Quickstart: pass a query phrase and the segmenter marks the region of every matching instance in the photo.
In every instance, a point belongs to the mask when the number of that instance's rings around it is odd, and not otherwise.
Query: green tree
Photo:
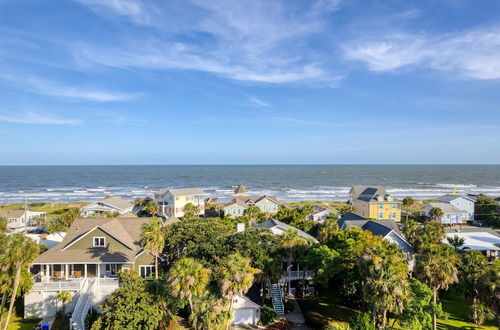
[[[315,281],[316,281],[326,286],[331,278],[340,271],[339,260],[339,253],[336,251],[329,248],[328,246],[320,244],[316,244],[309,249],[304,259],[305,263],[309,268],[315,272]]]
[[[25,268],[35,259],[39,252],[39,247],[33,240],[21,234],[17,233],[16,234],[10,235],[4,247],[4,254],[1,255],[0,265],[10,265],[13,269],[13,276],[14,276],[12,293],[4,327],[4,330],[7,330],[10,319],[12,313],[20,282],[23,268]]]
[[[206,293],[194,299],[194,303],[196,312],[189,315],[189,320],[193,328],[199,330],[225,329],[230,325],[231,313],[224,300],[217,297],[213,294],[206,292]]]
[[[292,262],[295,258],[295,253],[298,248],[307,244],[307,240],[298,235],[297,231],[290,229],[286,230],[281,236],[281,247],[283,250],[283,255],[286,259],[287,265],[287,269],[288,277],[290,277],[290,273],[292,264]],[[290,286],[289,280],[287,285]]]
[[[55,233],[58,232],[66,232],[68,228],[61,220],[60,218],[55,218],[48,221],[47,230],[49,234]]]
[[[150,252],[154,256],[155,260],[155,279],[158,279],[158,259],[160,255],[163,250],[165,243],[165,238],[161,221],[157,218],[153,217],[149,223],[144,223],[142,226],[142,232],[141,237],[144,248]]]
[[[462,237],[457,236],[459,235],[455,235],[451,237],[447,237],[447,240],[450,245],[456,250],[454,251],[458,251],[459,248],[465,244],[465,239]]]
[[[337,220],[333,218],[327,218],[324,223],[323,223],[319,229],[318,234],[318,240],[323,243],[324,243],[331,239],[334,233],[339,230]]]
[[[420,228],[418,232],[417,240],[416,241],[415,246],[418,251],[422,249],[426,246],[432,244],[440,244],[443,239],[444,239],[445,235],[445,230],[444,226],[440,223],[431,221],[432,222],[426,222],[424,227]]]
[[[202,294],[205,290],[210,281],[210,269],[205,268],[201,263],[192,258],[182,258],[174,264],[167,275],[166,279],[172,295],[179,298],[188,300],[190,311],[195,312],[193,308],[193,298]]]
[[[253,268],[250,264],[250,259],[242,256],[238,253],[230,254],[230,255],[221,261],[221,265],[216,268],[215,276],[219,285],[220,292],[224,298],[228,299],[229,303],[229,313],[232,314],[233,302],[234,296],[238,294],[242,295],[242,294],[246,293],[253,283],[255,274],[259,273],[260,269]]]
[[[415,244],[418,238],[420,230],[420,226],[418,222],[414,220],[408,220],[408,218],[403,227],[403,235],[404,233],[406,239],[411,245]]]
[[[154,216],[158,214],[160,210],[158,203],[155,200],[149,199],[143,201],[142,207],[141,208],[143,212],[150,216]]]
[[[199,208],[199,207],[191,203],[187,203],[184,207],[184,219],[189,219],[198,218]]]
[[[153,300],[152,295],[148,292],[146,287],[147,283],[134,271],[127,271],[125,272],[120,272],[119,279],[119,288],[114,291],[100,306],[102,312],[97,320],[92,326],[92,330],[117,329],[157,329],[162,318],[162,314],[160,310]]]
[[[65,228],[69,228],[74,221],[79,215],[80,213],[80,209],[78,208],[71,208],[69,209],[61,215],[60,220],[62,224],[63,224]]]
[[[249,226],[252,227],[261,219],[265,217],[264,213],[262,212],[261,211],[259,207],[254,205],[249,206],[245,211],[244,209],[244,216],[248,221]]]
[[[7,226],[8,228],[7,224],[8,224],[7,218],[3,217],[0,217],[0,233],[5,233],[7,230]]]
[[[65,311],[66,305],[66,304],[72,300],[72,297],[70,292],[65,290],[62,290],[62,291],[58,293],[57,298],[62,304],[62,308],[63,314],[66,314],[66,309]]]
[[[441,208],[437,207],[433,207],[429,212],[429,214],[433,220],[440,220],[444,213]]]
[[[413,198],[408,196],[404,198],[402,204],[406,209],[406,221],[407,223],[409,218],[409,214],[411,210],[411,209],[416,203],[416,202]]]
[[[135,198],[134,202],[134,206],[139,207],[142,205],[143,201],[141,198],[137,197],[138,198]]]
[[[494,263],[488,266],[483,273],[479,276],[478,281],[478,287],[479,297],[483,303],[494,311],[496,315],[498,324],[500,327],[500,260],[496,259]]]
[[[457,265],[459,261],[455,251],[450,247],[446,245],[442,245],[430,244],[423,249],[420,253],[414,270],[417,278],[424,283],[429,286],[433,293],[433,303],[437,305],[437,292],[440,290],[447,290],[450,284],[458,282],[457,272]],[[437,330],[437,313],[433,313],[433,329]]]
[[[493,199],[487,197],[483,195],[479,195],[475,203],[475,218],[478,220],[483,221],[486,225],[491,226],[500,226],[500,207],[498,203]]]

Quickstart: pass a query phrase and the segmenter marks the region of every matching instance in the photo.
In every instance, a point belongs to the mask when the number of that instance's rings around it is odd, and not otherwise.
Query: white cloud
[[[17,123],[24,124],[41,124],[62,125],[77,125],[81,124],[81,121],[76,119],[63,119],[55,117],[46,116],[38,114],[31,112],[25,112],[20,115],[0,115],[0,121],[5,122]]]
[[[14,83],[21,88],[28,90],[35,93],[46,95],[66,98],[100,102],[125,101],[132,99],[138,96],[139,94],[117,92],[104,90],[90,89],[63,85],[55,82],[30,75],[16,74],[16,75],[6,73],[0,74],[0,78]]]
[[[271,105],[267,102],[258,98],[254,97],[250,96],[252,97],[249,97],[249,101],[258,106],[263,107],[270,107]]]
[[[402,68],[412,66],[424,67],[449,73],[454,76],[462,79],[481,80],[491,80],[500,79],[500,26],[478,28],[459,33],[440,35],[394,34],[380,38],[378,37],[366,38],[352,42],[344,48],[344,54],[347,59],[361,61],[365,63],[371,71],[392,71]]]
[[[274,83],[281,83],[305,81],[334,81],[340,79],[323,68],[323,62],[328,58],[324,56],[316,57],[317,53],[308,44],[310,35],[322,33],[326,14],[338,8],[339,0],[322,1],[310,3],[303,7],[285,2],[261,0],[243,1],[212,1],[191,0],[166,4],[160,9],[155,7],[155,18],[150,23],[151,28],[157,29],[157,35],[149,30],[145,38],[138,38],[116,47],[98,46],[90,44],[80,43],[74,47],[75,58],[82,67],[104,66],[124,69],[135,68],[193,70],[213,73],[235,80]],[[118,14],[124,11],[122,7],[107,6]],[[79,0],[92,5],[97,0]]]
[[[141,1],[131,0],[75,0],[91,8],[98,13],[103,14],[113,14],[122,16],[126,17],[139,24],[149,24],[151,21],[151,16],[152,6]]]

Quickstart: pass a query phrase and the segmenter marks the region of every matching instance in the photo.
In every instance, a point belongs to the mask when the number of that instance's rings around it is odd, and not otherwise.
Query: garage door
[[[247,308],[245,309],[238,309],[234,311],[233,324],[255,324],[254,319],[255,311],[256,310]]]

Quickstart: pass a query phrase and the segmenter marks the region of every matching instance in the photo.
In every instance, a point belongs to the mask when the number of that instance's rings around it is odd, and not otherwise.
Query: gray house
[[[443,216],[440,217],[440,223],[448,225],[463,224],[467,221],[468,217],[468,212],[460,209],[454,205],[449,203],[442,203],[430,203],[423,206],[420,211],[421,215],[431,219],[430,212],[433,208],[440,208],[443,212]]]
[[[471,197],[467,196],[459,195],[448,194],[438,198],[437,201],[440,203],[445,203],[450,204],[463,211],[467,211],[466,221],[474,221],[474,215],[475,199]]]

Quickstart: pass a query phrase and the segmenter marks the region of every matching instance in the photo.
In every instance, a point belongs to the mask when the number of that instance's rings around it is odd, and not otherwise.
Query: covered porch
[[[53,282],[87,278],[96,278],[100,279],[111,278],[118,278],[118,271],[132,269],[132,263],[50,263],[45,264],[35,264],[32,271],[35,275],[35,280],[38,282]]]

